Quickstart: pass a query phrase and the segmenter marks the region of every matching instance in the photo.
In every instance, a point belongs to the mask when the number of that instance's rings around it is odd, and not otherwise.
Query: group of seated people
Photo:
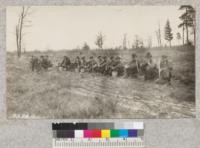
[[[51,67],[53,66],[53,65],[48,56],[49,55],[41,55],[39,58],[35,56],[31,56],[30,65],[32,71],[38,71],[36,72],[43,70],[47,70]]]
[[[145,80],[153,80],[158,79],[158,78],[170,83],[172,75],[172,68],[166,55],[163,55],[160,60],[159,63],[154,62],[152,56],[150,52],[148,52],[142,60],[142,58],[138,59],[137,54],[132,54],[132,56],[131,61],[127,64],[123,64],[120,57],[118,56],[110,56],[112,57],[103,56],[105,57],[99,56],[95,59],[92,55],[87,61],[84,56],[82,57],[77,56],[74,61],[74,62],[71,61],[69,57],[65,56],[64,57],[62,61],[58,66],[64,70],[75,70],[79,72],[100,73],[104,75],[111,76],[119,76],[132,77],[136,77],[139,75],[144,75]]]
[[[158,79],[163,80],[169,83],[171,82],[172,74],[172,68],[167,56],[165,55],[162,56],[159,62],[156,63],[153,59],[151,52],[147,52],[144,58],[138,58],[137,54],[132,54],[131,59],[131,61],[127,64],[123,64],[120,57],[118,56],[109,56],[111,57],[103,56],[99,56],[95,58],[92,56],[87,60],[84,56],[80,57],[78,56],[72,61],[68,56],[64,56],[62,62],[58,64],[59,69],[69,71],[84,72],[93,73],[97,73],[108,76],[116,76],[133,77],[137,78],[138,76],[143,75],[145,80],[154,80]],[[33,56],[32,55],[30,63],[31,67],[31,70],[34,71],[48,70],[49,68],[53,66],[52,62],[50,61],[48,56],[47,55],[43,56],[43,55],[38,58],[39,57]]]
[[[113,57],[113,56],[109,58],[107,56],[101,57],[103,56],[98,56],[96,60],[93,56],[91,56],[88,61],[84,56],[82,57],[77,56],[72,64],[69,57],[65,56],[64,57],[63,61],[59,64],[59,67],[61,67],[66,70],[74,70],[74,69],[79,72],[93,72],[100,73],[106,75],[112,75],[112,71],[117,71],[119,76],[122,75],[123,75],[124,71],[123,66],[122,64],[119,56],[115,57]]]

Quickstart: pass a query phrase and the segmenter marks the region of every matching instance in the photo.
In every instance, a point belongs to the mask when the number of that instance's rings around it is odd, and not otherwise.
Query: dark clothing
[[[81,62],[79,58],[76,58],[75,61],[74,66],[75,64],[75,68],[80,68]]]
[[[148,58],[145,63],[144,66],[145,69],[144,70],[145,80],[156,80],[154,79],[158,78],[158,72],[159,74],[158,70],[153,62],[154,61],[150,58]]]
[[[116,65],[115,61],[113,59],[109,61],[107,65],[106,73],[111,76],[112,76],[113,67]]]
[[[139,71],[138,67],[139,69],[138,61],[135,59],[133,59],[129,64],[128,68],[126,68],[126,76],[129,77],[129,76],[132,77],[137,77],[137,75]]]
[[[160,73],[160,75],[161,79],[165,80],[169,82],[170,82],[172,77],[172,73],[171,69],[163,69]]]
[[[150,67],[146,69],[145,74],[145,80],[155,80],[158,76],[158,69],[155,67]]]
[[[36,70],[37,72],[40,68],[38,67],[40,66],[39,61],[40,60],[36,57],[32,57],[30,62],[31,70],[34,71]]]
[[[89,62],[88,60],[87,67],[88,72],[94,72],[96,67],[97,67],[97,64],[95,60],[93,59],[92,58]]]
[[[86,65],[87,63],[85,59],[82,59],[80,64],[80,68],[86,68]]]
[[[121,62],[122,61],[116,61],[113,63],[113,67],[111,68],[113,73],[113,71],[116,71],[118,76],[122,76],[124,73],[124,67]]]
[[[66,69],[67,70],[71,69],[70,68],[71,62],[69,58],[67,57],[65,57],[61,63],[60,66]]]
[[[99,72],[103,74],[106,74],[107,62],[107,60],[103,60],[100,64],[99,68]]]
[[[41,67],[45,70],[49,70],[47,69],[53,66],[50,60],[46,58],[42,58],[40,61],[40,63]]]
[[[33,56],[30,61],[30,66],[32,71],[36,70],[35,69],[35,58]]]
[[[100,58],[98,58],[97,63],[97,65],[94,70],[96,71],[94,72],[100,72],[101,74],[101,64],[103,60]]]
[[[172,69],[171,65],[170,65],[168,60],[162,60],[160,63],[160,80],[166,81],[166,82],[170,83],[172,76]]]

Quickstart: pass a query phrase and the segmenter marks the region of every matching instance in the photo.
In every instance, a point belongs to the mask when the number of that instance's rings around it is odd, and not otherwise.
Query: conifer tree
[[[170,48],[171,46],[171,42],[173,38],[172,29],[171,29],[169,20],[167,20],[165,27],[165,41],[166,39],[169,43]]]
[[[179,9],[180,10],[184,10],[185,12],[179,17],[181,21],[181,22],[178,26],[180,29],[182,26],[183,30],[182,32],[183,45],[185,44],[184,33],[186,30],[186,43],[189,44],[189,28],[193,28],[192,29],[193,32],[192,32],[194,36],[194,44],[195,42],[195,22],[196,24],[195,19],[195,13],[196,13],[194,8],[192,6],[188,5],[181,5]]]

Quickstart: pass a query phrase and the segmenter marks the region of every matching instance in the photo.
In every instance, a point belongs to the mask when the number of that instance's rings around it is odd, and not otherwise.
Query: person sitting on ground
[[[126,77],[137,77],[137,75],[139,72],[139,66],[137,56],[136,54],[132,54],[132,58],[131,62],[130,62],[125,70],[126,74]]]
[[[107,62],[107,58],[108,57],[104,56],[100,64],[100,69],[99,67],[100,73],[105,74],[106,74],[106,70]]]
[[[139,71],[141,75],[144,75],[146,70],[146,65],[147,67],[146,61],[144,57],[142,57],[138,60],[139,62],[138,61],[139,65]]]
[[[33,71],[39,72],[42,68],[41,65],[39,58],[35,56],[32,56],[31,59],[30,64],[32,72]]]
[[[109,65],[111,61],[111,59],[107,57],[106,60],[105,68],[104,73],[104,75],[109,75]]]
[[[97,65],[97,64],[94,58],[93,57],[92,55],[87,63],[87,68],[88,72],[94,72]]]
[[[49,70],[47,69],[53,66],[50,60],[49,61],[49,56],[47,55],[45,56],[43,56],[42,61],[42,68],[45,70]]]
[[[115,64],[115,58],[112,56],[111,56],[108,61],[107,64],[106,72],[107,74],[108,75],[112,76],[112,71]]]
[[[45,66],[45,59],[43,55],[41,55],[39,60],[39,64],[40,70],[43,70]]]
[[[102,58],[103,57],[99,56],[97,58],[97,66],[95,70],[96,72],[100,72],[101,71],[100,66],[102,62]]]
[[[165,55],[164,54],[161,58],[160,64],[159,67],[159,83],[169,83],[167,84],[171,85],[172,71],[172,66],[169,61],[167,56]]]
[[[70,68],[71,62],[69,58],[70,57],[65,56],[64,57],[60,65],[60,67],[61,67],[66,70],[69,70]]]
[[[124,73],[124,66],[122,64],[121,59],[118,55],[115,59],[115,61],[112,68],[112,72],[115,72],[113,71],[117,72],[117,76],[122,76]]]
[[[74,66],[78,71],[80,71],[81,61],[79,56],[78,55],[75,59]]]
[[[144,67],[145,71],[144,72],[145,80],[155,80],[158,76],[158,69],[156,68],[156,64],[154,62],[152,56],[150,52],[148,52],[145,57],[145,63],[144,65],[145,69]]]
[[[86,64],[87,63],[85,58],[84,55],[81,59],[81,61],[80,65],[81,71],[85,71],[87,67]]]
[[[37,57],[36,57],[32,55],[30,61],[30,65],[31,71],[35,71],[36,70],[36,66],[38,65],[36,65],[37,61]]]

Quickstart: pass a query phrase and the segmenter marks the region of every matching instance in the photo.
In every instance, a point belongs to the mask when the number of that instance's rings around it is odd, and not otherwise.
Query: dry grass
[[[26,53],[21,59],[17,59],[14,53],[7,53],[7,112],[9,117],[13,117],[16,114],[27,114],[31,116],[50,118],[145,118],[166,118],[189,117],[194,117],[195,99],[195,82],[194,59],[194,48],[188,47],[175,47],[171,48],[138,49],[134,51],[106,50],[95,50],[84,53],[81,51],[64,51],[54,52],[50,51],[41,53],[42,52]],[[58,71],[54,68],[52,71],[36,73],[31,72],[29,68],[29,59],[31,54],[38,56],[42,54],[48,54],[55,65],[58,61],[62,59],[63,55],[68,55],[73,58],[77,55],[84,55],[88,57],[92,55],[120,55],[125,63],[129,61],[131,53],[135,52],[142,57],[149,49],[155,58],[159,57],[163,54],[168,55],[173,62],[174,72],[174,76],[172,86],[164,85],[160,85],[153,82],[145,82],[141,79],[135,79],[113,78],[85,73],[81,74],[73,72]]]

